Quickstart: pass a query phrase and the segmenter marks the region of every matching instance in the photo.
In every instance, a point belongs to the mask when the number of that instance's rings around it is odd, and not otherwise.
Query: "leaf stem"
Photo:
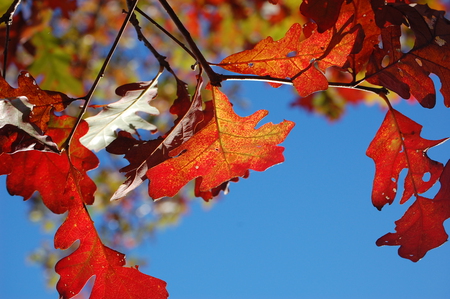
[[[87,95],[78,99],[84,99],[85,101],[84,105],[82,106],[81,111],[74,126],[63,147],[68,150],[69,146],[77,127],[80,123],[82,118],[86,111],[92,98],[93,94],[97,87],[101,79],[104,75],[106,69],[113,55],[124,32],[128,23],[130,20],[133,14],[139,0],[135,0],[130,7],[126,17],[122,24],[122,25],[110,50],[92,86]]]

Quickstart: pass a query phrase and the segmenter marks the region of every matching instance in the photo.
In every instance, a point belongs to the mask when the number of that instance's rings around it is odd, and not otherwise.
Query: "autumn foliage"
[[[388,108],[383,122],[367,150],[367,155],[374,160],[376,169],[372,192],[372,203],[379,210],[399,197],[399,204],[414,201],[401,219],[396,222],[395,232],[382,236],[375,244],[400,246],[398,255],[416,262],[430,250],[443,244],[448,238],[442,223],[450,217],[450,165],[429,159],[427,150],[446,141],[445,136],[438,140],[429,140],[421,134],[422,126],[393,108],[389,97],[413,98],[425,108],[434,108],[437,90],[429,74],[434,73],[440,79],[445,106],[450,107],[450,21],[445,18],[442,5],[436,8],[408,1],[360,0],[306,0],[293,4],[282,1],[191,1],[110,1],[108,8],[99,1],[60,1],[38,0],[23,2],[15,0],[1,5],[0,45],[2,56],[2,76],[0,80],[0,174],[7,175],[7,189],[10,194],[22,196],[26,200],[39,193],[45,206],[53,213],[67,215],[54,237],[54,248],[66,250],[79,240],[77,249],[56,263],[55,270],[60,277],[57,289],[62,298],[70,298],[79,293],[88,280],[95,275],[91,298],[167,298],[166,282],[139,272],[138,266],[125,267],[125,255],[104,245],[87,207],[93,204],[97,186],[87,172],[99,167],[98,151],[124,156],[128,163],[118,171],[124,174],[122,184],[109,194],[112,200],[127,201],[134,189],[143,184],[148,184],[148,196],[153,200],[164,201],[180,195],[181,190],[193,180],[195,195],[209,201],[228,189],[230,183],[249,177],[250,170],[261,171],[284,161],[282,144],[295,123],[287,120],[277,124],[264,122],[267,111],[260,110],[247,117],[237,116],[223,86],[227,80],[261,80],[273,86],[292,85],[300,97],[296,105],[311,111],[324,111],[332,119],[340,117],[329,89],[336,89],[346,104],[361,102],[365,96],[376,95],[385,102]],[[150,81],[130,81],[120,70],[129,58],[117,47],[121,39],[135,39],[145,44],[153,61],[159,65]],[[284,30],[278,39],[259,32],[260,40],[252,40],[242,34],[221,49],[216,37],[228,30],[230,16],[251,27],[250,13],[261,17],[260,25]],[[100,93],[108,100],[102,105],[93,105],[94,92],[99,90],[100,78],[110,76],[110,85]],[[167,42],[175,43],[183,58],[166,59],[164,52],[170,51]],[[153,18],[145,13],[148,6],[159,6],[165,16]],[[441,188],[433,199],[422,196],[439,180]],[[173,94],[167,96],[158,84],[176,86]],[[180,2],[187,13],[183,19],[173,8]],[[328,99],[319,108],[314,100],[317,95]],[[17,82],[8,82],[6,73],[17,73]],[[61,25],[60,32],[51,31],[50,21]],[[161,32],[153,36],[144,29],[147,25]],[[92,52],[96,42],[109,50]],[[400,172],[406,169],[407,173],[402,183],[399,179]],[[403,184],[403,194],[397,196],[398,184]],[[91,61],[103,61],[101,65],[92,66]],[[112,89],[121,99],[113,100]],[[218,73],[219,67],[229,72]],[[205,31],[209,38],[201,39]],[[269,15],[261,13],[272,9]]]

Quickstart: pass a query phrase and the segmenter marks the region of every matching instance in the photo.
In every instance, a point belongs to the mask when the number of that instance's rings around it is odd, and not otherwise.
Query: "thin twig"
[[[22,0],[14,0],[13,2],[6,12],[0,18],[0,23],[6,22],[4,23],[11,25],[12,24],[13,16],[17,8],[21,1]]]
[[[190,34],[176,14],[166,0],[159,0],[159,1],[169,15],[173,22],[174,22],[178,29],[186,40],[191,50],[195,57],[197,62],[202,66],[206,73],[210,81],[211,85],[216,86],[220,86],[222,79],[221,75],[217,74],[211,67],[192,38]]]
[[[139,41],[142,41],[144,44],[150,51],[155,57],[158,61],[160,65],[169,71],[171,71],[171,68],[169,64],[166,60],[166,56],[161,55],[146,38],[143,34],[138,20],[137,19],[135,14],[133,13],[130,19],[130,23],[134,26]]]
[[[124,21],[108,54],[92,86],[87,95],[81,98],[85,100],[85,102],[78,117],[74,127],[71,132],[64,144],[63,148],[66,148],[69,153],[69,146],[77,127],[80,123],[82,118],[86,111],[92,98],[93,94],[97,87],[101,79],[104,75],[106,69],[111,59],[124,32],[127,25],[131,18],[132,14],[133,14],[139,0],[135,0],[130,8]]]
[[[170,38],[175,42],[185,51],[192,57],[196,60],[196,58],[193,52],[183,43],[179,40],[173,35],[160,25],[153,19],[144,12],[138,7],[137,6],[136,11],[139,13],[150,22],[153,24],[166,35]]]
[[[5,80],[6,78],[6,73],[8,56],[9,40],[10,30],[10,26],[8,22],[6,25],[6,30],[5,45],[3,53],[3,65],[2,76]]]
[[[153,46],[143,34],[140,26],[135,14],[133,14],[130,20],[130,22],[134,27],[136,31],[138,38],[138,40],[142,41],[144,44],[150,51],[155,57],[158,61],[161,67],[171,73],[177,81],[181,82],[181,81],[176,75],[174,71],[166,59],[166,57],[160,54]]]
[[[389,94],[389,90],[384,87],[375,87],[365,86],[359,85],[361,82],[357,84],[353,83],[344,83],[332,82],[328,82],[329,86],[332,87],[339,88],[356,89],[360,90],[374,93],[378,95],[383,95],[385,96]]]
[[[269,76],[242,75],[229,75],[217,74],[221,77],[222,81],[256,81],[270,83],[289,85],[294,85],[292,79],[288,79],[276,78]],[[360,81],[358,84],[351,83],[328,82],[329,87],[339,88],[356,89],[371,92],[377,94],[382,94],[387,95],[390,91],[383,87],[378,88],[374,87],[357,85],[361,83]]]
[[[5,45],[3,53],[3,69],[2,74],[3,78],[6,78],[7,58],[8,54],[9,42],[10,28],[13,22],[13,17],[15,12],[21,1],[22,0],[15,0],[8,9],[3,15],[0,19],[0,24],[4,22],[6,25],[6,30]]]

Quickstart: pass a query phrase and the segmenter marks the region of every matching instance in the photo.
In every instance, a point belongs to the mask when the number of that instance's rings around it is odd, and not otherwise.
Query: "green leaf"
[[[43,79],[40,83],[41,88],[49,90],[62,90],[66,93],[81,94],[83,90],[82,82],[74,77],[70,67],[72,59],[72,54],[68,47],[61,44],[59,40],[53,34],[48,28],[34,35],[32,39],[33,44],[36,46],[36,54],[35,59],[29,69],[30,73],[43,75]]]

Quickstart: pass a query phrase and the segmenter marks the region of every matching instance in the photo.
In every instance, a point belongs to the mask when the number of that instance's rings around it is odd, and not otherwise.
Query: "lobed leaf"
[[[89,298],[94,299],[100,298],[121,299],[127,298],[131,299],[150,298],[159,299],[168,298],[168,294],[165,288],[166,283],[159,279],[143,274],[136,268],[125,267],[125,255],[103,245],[87,212],[81,201],[78,201],[78,205],[70,209],[67,218],[55,234],[55,248],[68,249],[76,240],[80,240],[80,245],[73,253],[59,261],[54,268],[61,277],[57,284],[57,289],[62,299],[71,298],[78,294],[90,278],[95,275],[95,281]]]
[[[404,191],[400,203],[404,203],[413,195],[417,195],[425,192],[431,188],[437,181],[441,175],[443,168],[441,163],[431,160],[427,155],[427,150],[444,142],[447,138],[432,141],[424,139],[419,136],[423,127],[413,121],[394,109],[390,109],[377,133],[368,148],[366,154],[374,160],[376,168],[372,194],[372,204],[380,210],[386,203],[391,204],[396,196],[398,180],[400,172],[407,167],[408,171],[404,183]],[[428,180],[424,180],[424,177],[427,173],[431,175]]]
[[[81,190],[83,201],[88,204],[92,204],[94,200],[94,193],[96,189],[95,183],[87,176],[86,172],[98,166],[98,158],[91,152],[79,143],[78,138],[86,133],[87,129],[87,123],[81,122],[75,133],[73,141],[70,147],[70,152],[64,151],[60,154],[50,152],[32,151],[23,151],[8,155],[11,160],[10,164],[12,168],[8,173],[6,184],[8,191],[11,195],[18,195],[23,196],[25,200],[29,199],[36,190],[41,194],[44,203],[53,213],[60,214],[66,212],[73,204],[73,198]],[[76,118],[68,116],[53,116],[50,121],[47,133],[59,147],[65,141],[76,122]],[[0,173],[5,173],[5,170],[0,169]]]
[[[416,262],[423,258],[428,251],[441,245],[448,240],[448,236],[444,228],[443,222],[450,217],[450,164],[448,161],[440,178],[441,187],[434,199],[429,199],[418,195],[416,200],[409,208],[401,219],[396,222],[396,233],[388,233],[377,240],[376,244],[379,246],[387,245],[394,246],[400,246],[398,252],[401,257],[409,259],[414,262]]]
[[[302,41],[302,27],[298,24],[293,24],[284,37],[278,41],[274,41],[270,36],[261,41],[252,49],[234,54],[224,59],[220,64],[222,68],[238,73],[259,75],[282,79],[290,79],[301,96],[304,97],[314,92],[328,89],[328,82],[324,74],[325,70],[329,67],[334,66],[342,67],[346,62],[348,56],[352,51],[361,26],[351,26],[354,16],[354,11],[344,10],[340,15],[334,27],[320,33],[314,23],[309,23],[304,26],[303,33],[306,38]]]
[[[107,105],[101,112],[94,116],[86,119],[90,127],[88,133],[80,139],[81,143],[88,148],[95,151],[99,151],[107,146],[117,137],[115,130],[120,129],[131,133],[135,133],[137,129],[143,129],[151,131],[156,130],[156,126],[147,122],[138,115],[137,112],[144,112],[153,115],[159,115],[159,110],[148,103],[157,96],[157,77],[153,81],[143,82],[135,89],[126,90],[124,97],[120,100],[114,103]]]
[[[400,20],[408,24],[415,34],[415,41],[414,46],[408,53],[403,53],[400,40],[402,34],[399,26],[390,26],[382,29],[383,48],[377,47],[372,56],[368,65],[366,74],[368,82],[385,87],[397,93],[404,98],[415,97],[423,107],[430,108],[435,107],[436,97],[435,85],[429,76],[432,72],[439,77],[442,83],[441,92],[444,97],[444,104],[450,108],[450,84],[447,80],[450,76],[450,60],[446,58],[450,55],[450,21],[444,17],[444,12],[430,9],[427,5],[418,5],[412,6],[404,4],[390,6],[391,10],[395,10],[403,16]]]
[[[267,111],[261,110],[248,117],[240,117],[234,113],[228,98],[215,87],[212,87],[212,102],[214,110],[214,117],[209,121],[205,123],[204,127],[193,136],[189,140],[170,152],[171,159],[165,161],[148,170],[147,175],[150,181],[149,186],[149,194],[154,200],[166,196],[174,196],[182,187],[195,178],[202,178],[198,191],[207,192],[224,183],[237,177],[243,177],[248,175],[248,170],[264,171],[269,167],[284,161],[282,153],[284,149],[276,145],[282,142],[295,124],[289,121],[284,121],[278,125],[266,124],[257,129],[254,128],[262,118],[267,115]]]

